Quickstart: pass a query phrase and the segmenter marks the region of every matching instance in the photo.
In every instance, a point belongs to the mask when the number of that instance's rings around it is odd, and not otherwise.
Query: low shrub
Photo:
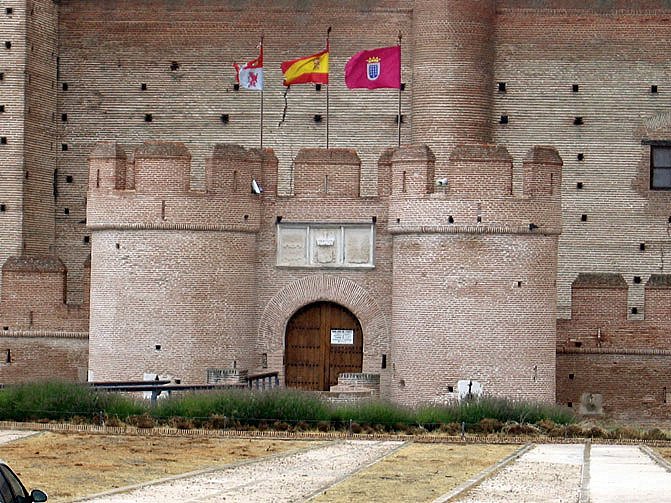
[[[456,422],[452,422],[445,424],[440,424],[439,429],[440,432],[445,433],[449,435],[461,435],[461,424]]]
[[[644,433],[643,439],[648,440],[669,440],[669,436],[663,431],[658,428],[652,428]]]
[[[147,429],[154,428],[156,425],[155,419],[148,414],[141,414],[143,415],[128,416],[128,423],[133,426],[140,428]]]
[[[486,434],[494,433],[500,431],[503,425],[498,419],[490,418],[483,418],[476,424],[475,431]]]

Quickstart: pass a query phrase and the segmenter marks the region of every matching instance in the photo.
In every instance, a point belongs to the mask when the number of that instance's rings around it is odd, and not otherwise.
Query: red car
[[[21,482],[17,475],[12,471],[6,463],[0,460],[0,503],[35,503],[47,501],[47,494],[38,489],[34,489],[29,493]]]

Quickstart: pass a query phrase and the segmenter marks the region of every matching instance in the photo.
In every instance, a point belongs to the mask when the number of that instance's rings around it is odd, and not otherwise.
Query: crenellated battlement
[[[621,274],[607,273],[583,273],[578,275],[572,284],[572,316],[570,320],[558,320],[558,338],[557,342],[559,350],[586,350],[597,349],[605,351],[621,351],[639,347],[644,342],[647,349],[662,350],[671,350],[671,344],[665,334],[671,329],[671,321],[667,315],[671,306],[671,275],[659,274],[652,274],[643,286],[643,295],[644,309],[636,308],[634,317],[630,318],[631,311],[628,301],[630,286]]]
[[[0,319],[3,331],[8,332],[43,330],[73,332],[86,332],[88,328],[89,309],[88,296],[90,281],[90,260],[84,266],[84,289],[86,293],[85,302],[81,305],[70,305],[66,304],[67,292],[67,269],[61,260],[54,256],[22,256],[9,258],[2,267],[2,295],[0,301]]]
[[[523,163],[524,192],[521,196],[513,195],[513,159],[504,146],[485,145],[462,145],[455,148],[443,172],[435,173],[436,158],[428,147],[416,147],[395,150],[391,158],[392,182],[389,213],[391,233],[413,232],[522,233],[560,234],[561,230],[561,198],[560,193],[562,161],[555,148],[541,146],[532,148],[525,157]]]
[[[191,188],[191,156],[184,143],[151,141],[145,143],[134,151],[131,163],[122,148],[114,143],[101,143],[95,147],[89,159],[90,184],[87,211],[87,223],[90,229],[109,228],[176,228],[229,229],[244,232],[254,232],[258,229],[260,214],[260,194],[254,193],[252,180],[264,191],[275,191],[277,160],[271,150],[249,150],[233,145],[216,145],[212,156],[206,160],[205,178],[206,186],[205,190]]]

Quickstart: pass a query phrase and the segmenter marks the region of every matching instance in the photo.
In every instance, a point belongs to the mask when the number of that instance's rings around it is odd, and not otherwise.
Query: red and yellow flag
[[[300,58],[290,61],[282,62],[281,67],[284,78],[283,86],[289,86],[295,84],[315,83],[322,84],[328,84],[329,70],[329,50],[328,46],[325,50],[310,56]]]

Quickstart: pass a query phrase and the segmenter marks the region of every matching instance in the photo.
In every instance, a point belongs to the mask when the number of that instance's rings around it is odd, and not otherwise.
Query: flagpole
[[[401,134],[402,112],[402,90],[401,88],[403,83],[399,82],[398,97],[398,147],[402,146],[401,145]],[[399,30],[398,39],[399,53],[400,53],[402,37],[402,34]],[[402,67],[400,59],[400,54],[399,56],[399,80],[402,81],[401,76],[402,71]]]
[[[326,91],[326,148],[329,149],[329,89],[331,85],[327,84]],[[332,28],[329,26],[327,30],[326,48],[327,50],[329,61],[329,68],[330,66],[330,33]],[[328,78],[330,71],[327,74],[327,78]]]
[[[263,149],[263,135],[264,113],[264,94],[263,87],[265,87],[265,68],[264,71],[264,76],[263,74],[264,80],[263,85],[261,89],[260,102],[260,148]],[[264,36],[262,33],[260,43],[260,53],[262,58],[263,52],[263,44]]]

